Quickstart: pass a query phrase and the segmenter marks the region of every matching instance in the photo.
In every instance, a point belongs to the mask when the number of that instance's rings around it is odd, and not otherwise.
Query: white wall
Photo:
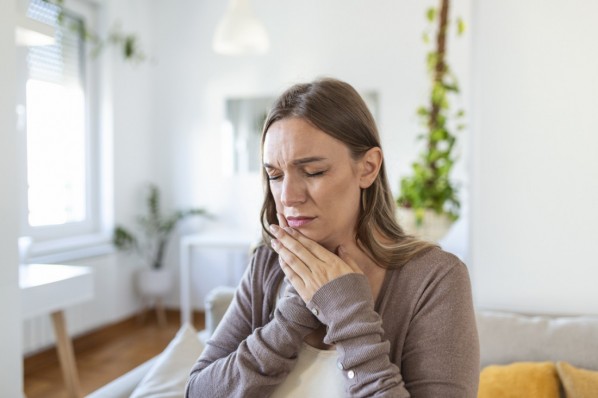
[[[14,304],[20,302],[20,292],[18,287],[17,224],[17,198],[14,194],[17,188],[15,177],[17,144],[15,112],[16,90],[14,83],[16,78],[14,40],[14,2],[10,0],[0,0],[0,29],[0,64],[0,221],[0,280],[0,317],[3,323],[0,332],[0,397],[21,397],[23,389],[22,381],[23,375],[21,353],[21,319],[20,306]]]
[[[530,1],[503,0],[475,2],[473,42],[473,114],[475,118],[473,139],[471,253],[477,303],[484,307],[555,313],[598,313],[598,262],[595,251],[598,234],[598,158],[595,151],[598,146],[598,73],[597,21],[598,3],[590,0],[576,0],[565,2],[536,0]]]
[[[422,42],[422,32],[426,26],[425,11],[429,5],[437,5],[436,1],[415,2],[390,0],[349,2],[341,0],[310,0],[295,2],[250,1],[256,16],[265,24],[271,39],[271,51],[263,56],[228,57],[215,54],[211,47],[212,37],[217,23],[224,13],[228,2],[201,2],[190,0],[166,1],[152,0],[150,4],[154,39],[154,54],[157,60],[152,81],[155,86],[154,124],[161,155],[156,157],[161,185],[166,186],[175,206],[203,205],[218,215],[220,221],[250,230],[258,228],[259,210],[262,194],[259,175],[231,176],[224,175],[223,136],[221,126],[224,115],[226,97],[275,96],[293,83],[311,80],[320,76],[334,76],[348,81],[359,90],[376,90],[380,100],[379,124],[392,188],[397,193],[400,174],[407,173],[419,150],[414,138],[421,131],[414,110],[426,101],[428,88],[425,65],[426,48]],[[456,40],[452,37],[449,44],[449,59],[461,81],[466,104],[469,87],[469,38]],[[453,11],[468,21],[470,17],[470,0],[453,1]],[[467,192],[466,157],[463,153],[463,160],[459,166],[458,176]],[[459,230],[458,247],[466,255],[467,227]],[[199,285],[205,282],[200,278],[194,284]],[[170,260],[176,265],[176,253]]]

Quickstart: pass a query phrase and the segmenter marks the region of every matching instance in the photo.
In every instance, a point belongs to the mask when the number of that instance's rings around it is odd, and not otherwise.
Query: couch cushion
[[[577,368],[566,362],[558,362],[556,366],[560,378],[566,393],[567,398],[594,398],[598,396],[598,372]]]
[[[184,396],[184,389],[191,369],[194,364],[203,350],[204,346],[200,341],[197,333],[191,325],[186,324],[182,326],[175,337],[158,357],[156,361],[142,380],[133,392],[130,398],[172,398]]]
[[[478,310],[476,315],[480,344],[481,363],[482,367],[492,364],[505,364],[524,361],[566,361],[576,366],[598,371],[598,317],[584,316],[560,317],[536,316],[528,316],[510,313]]]
[[[509,365],[495,365],[489,366],[483,369],[480,375],[480,381],[478,394],[478,398],[559,398],[560,394],[560,386],[558,377],[554,363],[550,362],[520,362]]]
[[[129,398],[138,385],[140,381],[153,365],[157,358],[158,357],[154,357],[138,366],[132,370],[114,380],[91,393],[84,398]]]

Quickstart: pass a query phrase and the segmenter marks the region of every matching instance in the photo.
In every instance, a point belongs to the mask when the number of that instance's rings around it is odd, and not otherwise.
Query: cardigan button
[[[338,369],[343,370],[344,370],[344,368],[341,362],[339,361],[338,360],[337,365]]]
[[[310,311],[316,316],[318,316],[319,313],[317,309],[315,308],[314,308]]]
[[[347,376],[349,379],[353,379],[355,376],[355,372],[352,370],[351,370],[347,372]]]

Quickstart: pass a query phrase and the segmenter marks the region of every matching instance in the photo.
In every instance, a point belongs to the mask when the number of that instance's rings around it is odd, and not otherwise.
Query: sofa
[[[598,397],[598,316],[538,316],[479,309],[476,314],[480,343],[481,361],[480,398],[521,397],[531,398],[536,397],[548,398],[552,397],[575,398]],[[188,325],[184,325],[164,352],[89,395],[88,398],[150,397],[180,397],[190,368],[203,348],[205,343],[220,321],[234,294],[234,289],[229,287],[218,287],[206,297],[206,329],[198,333]]]

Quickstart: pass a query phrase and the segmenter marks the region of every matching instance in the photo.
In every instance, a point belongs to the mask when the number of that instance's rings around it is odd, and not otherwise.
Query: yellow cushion
[[[598,371],[592,371],[575,367],[567,362],[558,362],[556,366],[559,375],[565,391],[567,398],[593,398],[598,397]]]
[[[478,398],[559,398],[559,390],[560,386],[555,364],[551,362],[518,362],[508,365],[492,365],[483,369],[480,375],[480,383],[479,387]]]

